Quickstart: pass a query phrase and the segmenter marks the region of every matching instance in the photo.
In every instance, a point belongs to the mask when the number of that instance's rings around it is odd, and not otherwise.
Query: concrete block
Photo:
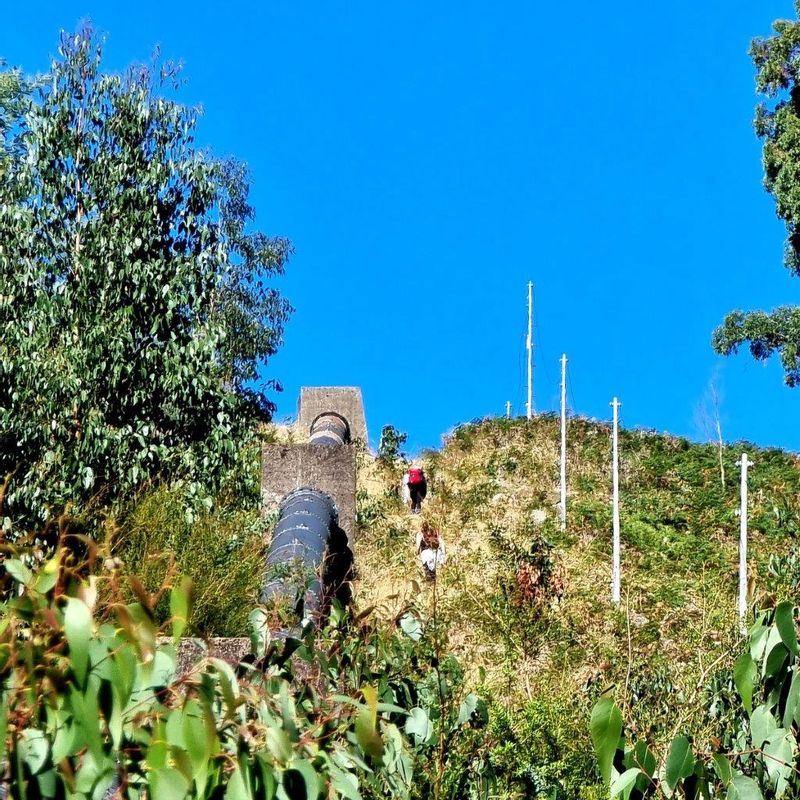
[[[191,638],[182,639],[178,644],[176,672],[178,676],[183,676],[190,672],[198,662],[205,658],[212,657],[218,658],[235,667],[246,656],[250,653],[251,645],[249,638],[245,637],[215,637],[205,641],[201,639]]]
[[[356,451],[353,446],[334,447],[326,445],[303,444],[299,445],[266,444],[262,452],[262,513],[267,514],[277,511],[284,496],[291,491],[303,487],[309,487],[328,494],[333,500],[339,515],[339,525],[346,533],[351,547],[355,532]]]
[[[298,412],[298,431],[301,437],[308,437],[312,423],[321,413],[334,412],[347,420],[350,431],[351,438],[361,440],[367,445],[368,435],[362,394],[359,387],[302,387],[300,396]]]

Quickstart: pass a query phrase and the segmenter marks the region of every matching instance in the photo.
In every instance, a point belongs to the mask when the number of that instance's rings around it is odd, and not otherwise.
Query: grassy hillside
[[[796,595],[800,566],[792,555],[800,521],[796,500],[800,487],[800,462],[795,455],[740,444],[723,449],[724,486],[717,447],[644,431],[620,432],[622,571],[623,600],[619,610],[610,604],[611,526],[610,428],[580,418],[569,420],[568,527],[563,533],[558,526],[558,419],[544,414],[531,421],[496,419],[459,427],[440,451],[427,452],[423,459],[433,492],[423,514],[440,528],[448,548],[448,562],[433,585],[425,582],[413,554],[414,533],[421,520],[407,514],[397,494],[403,465],[384,465],[365,457],[360,469],[356,602],[389,620],[410,604],[446,630],[447,646],[464,664],[468,683],[492,698],[496,758],[506,751],[520,777],[520,790],[557,785],[570,796],[598,795],[587,736],[590,704],[603,692],[613,692],[639,735],[659,744],[679,728],[707,739],[723,706],[719,699],[731,688],[729,670],[740,642],[736,616],[739,483],[738,457],[745,448],[755,463],[750,474],[750,583],[754,605]]]
[[[603,798],[588,733],[590,708],[602,693],[613,694],[631,725],[630,732],[659,748],[679,729],[703,746],[731,713],[731,665],[742,643],[736,615],[739,483],[737,460],[745,448],[755,463],[750,473],[750,559],[752,604],[759,607],[796,596],[800,581],[800,562],[793,552],[800,525],[797,502],[800,485],[800,464],[794,455],[737,444],[722,450],[723,486],[718,448],[650,432],[621,431],[622,602],[620,609],[610,604],[611,524],[610,430],[608,426],[576,418],[569,421],[568,526],[562,533],[558,524],[558,420],[545,414],[530,421],[494,419],[459,427],[441,449],[422,456],[432,488],[421,519],[410,515],[399,499],[403,461],[385,463],[360,450],[358,484],[358,535],[356,546],[355,615],[372,629],[391,633],[409,608],[420,618],[422,637],[404,668],[435,679],[436,671],[449,674],[459,696],[436,701],[451,710],[472,690],[489,700],[488,724],[434,759],[454,780],[464,769],[496,776],[492,797],[514,798],[543,793],[554,798]],[[207,635],[243,635],[261,583],[266,525],[258,513],[258,452],[256,447],[240,473],[231,477],[215,508],[189,522],[179,492],[161,489],[141,497],[120,525],[114,550],[153,593],[170,574],[191,574],[197,589],[192,631]],[[426,582],[413,552],[415,534],[424,517],[442,531],[449,558],[434,583]],[[270,435],[286,439],[292,432],[280,429]],[[440,767],[436,786],[448,784]],[[160,616],[169,617],[165,594]]]

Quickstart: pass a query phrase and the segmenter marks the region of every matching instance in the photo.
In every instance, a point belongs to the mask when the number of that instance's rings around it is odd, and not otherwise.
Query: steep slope
[[[467,669],[469,680],[513,716],[516,736],[532,704],[550,703],[539,716],[557,707],[572,717],[576,748],[588,749],[588,709],[599,693],[611,687],[639,730],[654,739],[664,739],[676,725],[705,736],[715,713],[709,699],[735,655],[740,639],[736,614],[739,484],[738,457],[745,448],[755,462],[750,478],[750,580],[754,605],[776,594],[786,599],[800,584],[800,566],[792,555],[799,525],[800,460],[790,453],[739,445],[723,448],[724,486],[718,448],[644,430],[620,432],[623,602],[618,610],[610,604],[611,521],[610,427],[578,418],[569,421],[567,530],[558,526],[558,420],[545,414],[530,421],[494,419],[459,427],[440,450],[426,453],[423,458],[432,491],[423,515],[439,528],[448,546],[448,561],[433,585],[425,581],[412,551],[418,521],[401,504],[398,490],[403,467],[363,459],[360,476],[356,603],[390,619],[408,605],[413,605],[447,631],[448,646]]]

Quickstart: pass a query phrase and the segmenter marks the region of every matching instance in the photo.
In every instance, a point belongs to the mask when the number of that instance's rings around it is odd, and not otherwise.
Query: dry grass
[[[624,704],[634,682],[656,672],[671,685],[674,695],[690,700],[719,666],[728,664],[738,637],[735,610],[738,525],[733,512],[738,501],[736,485],[722,493],[713,449],[650,433],[625,432],[622,442],[623,532],[623,604],[619,610],[610,604],[610,448],[608,427],[577,419],[570,422],[571,443],[568,458],[570,524],[564,533],[558,529],[558,420],[542,416],[530,422],[495,420],[459,429],[442,450],[422,457],[432,490],[422,514],[441,530],[449,556],[434,585],[425,581],[412,548],[419,519],[412,517],[395,499],[403,468],[389,469],[364,456],[359,471],[360,508],[368,510],[357,542],[355,600],[360,607],[375,606],[383,617],[392,618],[409,602],[446,623],[450,649],[460,658],[473,685],[480,683],[513,706],[536,694],[571,689],[578,697],[616,683]],[[532,538],[545,537],[555,545],[554,557],[564,579],[563,596],[528,620],[525,609],[514,608],[506,594],[515,570],[506,555],[527,550]],[[758,586],[766,587],[768,553],[788,551],[791,532],[769,523],[777,489],[764,479],[750,510],[755,524],[751,540],[752,568]],[[787,493],[800,490],[796,458],[772,451],[775,482]],[[734,463],[728,464],[728,475],[736,475]],[[644,707],[639,714],[644,723],[649,712]],[[734,462],[733,448],[725,456]]]

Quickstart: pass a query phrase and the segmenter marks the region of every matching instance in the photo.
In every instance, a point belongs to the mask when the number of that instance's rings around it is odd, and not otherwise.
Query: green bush
[[[511,798],[547,797],[551,800],[599,800],[606,797],[591,752],[591,744],[586,733],[586,722],[576,713],[575,698],[556,694],[552,696],[536,698],[512,713],[501,704],[495,703],[490,706],[489,737],[495,742],[488,757],[497,776],[499,787],[503,793],[496,795]]]
[[[0,781],[13,798],[99,798],[116,786],[127,800],[181,800],[185,798],[313,798],[334,796],[364,800],[436,797],[451,800],[476,796],[475,787],[485,782],[485,766],[470,759],[481,750],[482,730],[487,723],[486,707],[478,696],[463,693],[461,667],[452,656],[439,657],[441,630],[407,609],[394,629],[380,629],[336,604],[326,629],[305,628],[298,638],[272,638],[259,609],[252,614],[253,663],[233,668],[217,658],[203,659],[186,676],[177,675],[177,649],[190,617],[190,581],[178,578],[170,589],[166,625],[157,625],[156,600],[139,586],[134,603],[120,597],[119,571],[113,568],[85,579],[89,564],[73,565],[64,550],[34,573],[25,565],[31,554],[7,552],[2,578],[13,589],[0,605],[0,741],[3,751]]]

